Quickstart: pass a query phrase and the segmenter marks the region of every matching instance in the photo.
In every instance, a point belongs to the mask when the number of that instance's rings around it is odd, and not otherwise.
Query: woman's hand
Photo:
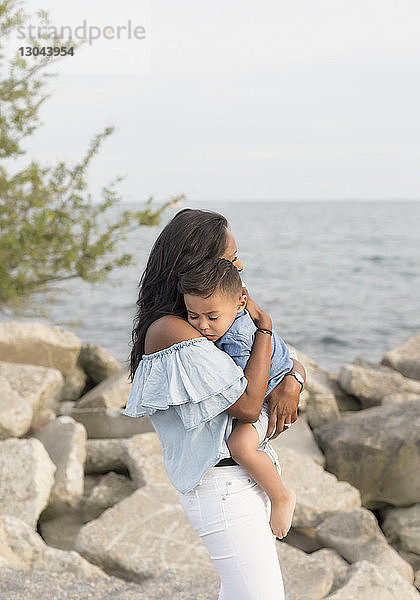
[[[272,321],[270,316],[259,306],[251,299],[245,287],[242,292],[247,295],[247,301],[246,308],[252,320],[257,328],[264,328],[272,330]]]
[[[268,403],[269,417],[269,423],[267,431],[267,438],[269,438],[274,430],[274,434],[271,439],[278,437],[283,431],[289,429],[284,427],[284,423],[292,423],[296,421],[298,417],[297,412],[301,390],[301,386],[295,378],[291,376],[285,376],[281,382],[269,393],[265,399]],[[305,379],[305,370],[299,361],[292,359],[294,364],[293,368],[301,372]]]

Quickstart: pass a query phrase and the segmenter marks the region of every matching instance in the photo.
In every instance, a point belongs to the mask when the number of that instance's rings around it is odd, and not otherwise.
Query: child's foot
[[[296,503],[296,495],[294,490],[286,490],[286,494],[277,500],[271,502],[271,509],[270,526],[273,533],[277,538],[281,539],[286,536],[291,526],[294,511]]]

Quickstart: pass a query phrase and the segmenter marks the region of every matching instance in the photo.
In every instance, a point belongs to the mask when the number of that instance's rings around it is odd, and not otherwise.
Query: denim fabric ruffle
[[[200,337],[177,343],[170,347],[142,357],[134,376],[126,407],[122,414],[133,417],[152,415],[157,411],[165,411],[172,405],[187,430],[193,429],[210,420],[231,406],[245,392],[247,381],[242,370],[226,353],[219,349],[208,338]]]

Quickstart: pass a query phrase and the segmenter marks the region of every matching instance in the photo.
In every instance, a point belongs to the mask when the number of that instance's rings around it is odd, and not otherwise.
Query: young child
[[[243,292],[242,283],[239,272],[230,261],[223,259],[203,263],[198,268],[182,274],[177,289],[183,294],[188,322],[204,336],[230,355],[237,364],[244,368],[250,355],[254,338],[256,327],[245,309],[247,297]],[[235,419],[234,426],[227,442],[232,458],[245,469],[266,492],[271,502],[271,510],[270,525],[273,532],[278,538],[284,538],[290,528],[297,497],[293,491],[285,488],[276,467],[268,455],[259,449],[265,440],[268,424],[268,414],[266,402],[256,423],[243,423]],[[271,361],[270,372],[266,395],[277,385],[293,366],[287,347],[283,340],[273,332],[271,339]]]

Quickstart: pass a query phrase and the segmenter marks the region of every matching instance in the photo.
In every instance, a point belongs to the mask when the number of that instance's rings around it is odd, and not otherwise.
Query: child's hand
[[[266,328],[272,330],[272,324],[271,317],[259,306],[252,300],[247,292],[245,292],[247,296],[247,301],[246,308],[248,312],[256,327]]]

